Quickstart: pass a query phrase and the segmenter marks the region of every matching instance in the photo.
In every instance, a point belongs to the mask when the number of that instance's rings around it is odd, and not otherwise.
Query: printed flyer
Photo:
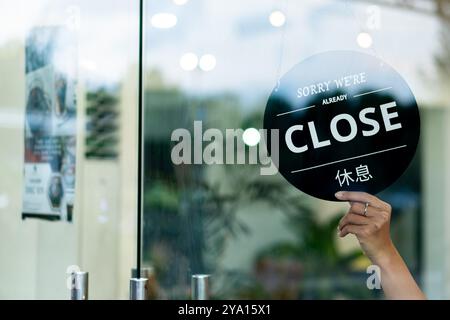
[[[76,42],[73,33],[62,27],[39,27],[31,30],[27,36],[25,49],[26,63],[25,145],[24,170],[23,210],[22,218],[39,218],[49,220],[72,221],[75,195],[76,143],[76,51]]]

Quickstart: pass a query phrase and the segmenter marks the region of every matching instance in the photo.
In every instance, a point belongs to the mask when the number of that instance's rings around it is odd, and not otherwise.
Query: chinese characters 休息
[[[359,165],[361,166],[355,168],[356,174],[356,181],[353,177],[352,179],[353,172],[352,171],[348,171],[345,168],[341,174],[341,170],[338,170],[335,178],[339,183],[340,187],[342,187],[345,183],[348,187],[352,182],[362,182],[366,182],[372,179],[373,177],[370,173],[369,169],[367,165]]]

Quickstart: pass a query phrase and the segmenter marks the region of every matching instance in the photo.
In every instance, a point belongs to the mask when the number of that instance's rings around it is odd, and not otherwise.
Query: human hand
[[[349,211],[345,215],[340,221],[338,228],[338,235],[342,238],[350,234],[356,235],[362,249],[372,262],[376,264],[381,263],[381,260],[387,258],[395,252],[395,249],[390,236],[390,230],[391,206],[385,202],[372,195],[362,192],[354,192],[343,191],[336,193],[336,198],[343,201],[348,201],[350,205]]]

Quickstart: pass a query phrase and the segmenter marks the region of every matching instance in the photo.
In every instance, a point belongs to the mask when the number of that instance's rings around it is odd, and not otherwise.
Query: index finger
[[[384,209],[386,208],[386,204],[382,201],[376,197],[367,193],[363,192],[344,191],[340,191],[335,194],[336,198],[340,200],[353,202],[368,203],[372,206],[380,209]]]

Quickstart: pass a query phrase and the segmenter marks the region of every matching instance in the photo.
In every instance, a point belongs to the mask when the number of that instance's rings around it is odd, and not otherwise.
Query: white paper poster
[[[31,30],[26,41],[26,95],[25,118],[25,151],[23,205],[22,218],[40,218],[50,220],[72,221],[75,195],[76,135],[76,96],[75,92],[76,84],[76,45],[73,33],[62,27],[41,27]]]

